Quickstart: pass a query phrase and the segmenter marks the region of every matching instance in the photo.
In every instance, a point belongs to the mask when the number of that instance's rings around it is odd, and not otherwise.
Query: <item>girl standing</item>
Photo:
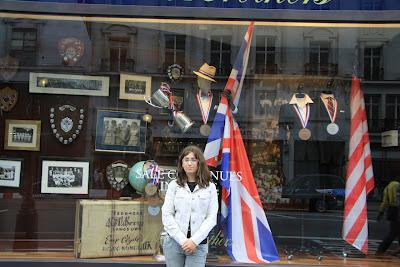
[[[206,258],[208,251],[208,235],[217,222],[218,204],[218,198],[215,184],[211,182],[211,177],[202,152],[197,146],[189,146],[184,148],[179,157],[177,179],[170,182],[167,191],[162,209],[162,221],[165,229],[168,234],[163,244],[164,255],[165,255],[167,267],[201,267],[205,266]]]

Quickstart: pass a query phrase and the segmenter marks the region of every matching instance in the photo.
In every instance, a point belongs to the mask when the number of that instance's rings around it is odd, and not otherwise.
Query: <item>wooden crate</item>
[[[160,237],[160,233],[162,228],[161,217],[161,206],[150,206],[144,201],[97,200],[78,200],[76,207],[75,234],[74,254],[76,258],[89,258],[142,255],[151,255],[158,251]]]

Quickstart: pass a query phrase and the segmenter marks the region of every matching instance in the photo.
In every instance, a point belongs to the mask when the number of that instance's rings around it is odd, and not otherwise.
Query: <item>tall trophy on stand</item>
[[[168,121],[169,126],[176,125],[184,133],[190,129],[194,124],[192,120],[186,115],[182,111],[178,111],[175,104],[173,100],[173,93],[170,87],[166,82],[162,82],[160,88],[152,94],[151,98],[145,96],[145,101],[150,105],[157,108],[168,109],[171,118],[169,122]]]

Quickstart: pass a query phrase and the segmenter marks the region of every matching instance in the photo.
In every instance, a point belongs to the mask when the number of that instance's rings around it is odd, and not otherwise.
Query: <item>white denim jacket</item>
[[[193,192],[191,192],[187,184],[184,187],[177,184],[176,180],[174,180],[169,183],[164,203],[162,207],[162,222],[167,233],[176,241],[181,245],[187,239],[187,235],[190,219],[191,233],[191,240],[197,245],[207,238],[208,234],[217,223],[218,203],[218,198],[215,184],[210,182],[208,187],[204,188],[200,188],[197,184]]]

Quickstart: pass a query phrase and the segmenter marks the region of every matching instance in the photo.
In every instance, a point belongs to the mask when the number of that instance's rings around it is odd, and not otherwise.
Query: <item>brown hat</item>
[[[193,71],[195,74],[201,77],[210,81],[216,82],[214,79],[216,72],[216,68],[213,66],[211,66],[206,63],[205,63],[200,67],[199,71]]]

